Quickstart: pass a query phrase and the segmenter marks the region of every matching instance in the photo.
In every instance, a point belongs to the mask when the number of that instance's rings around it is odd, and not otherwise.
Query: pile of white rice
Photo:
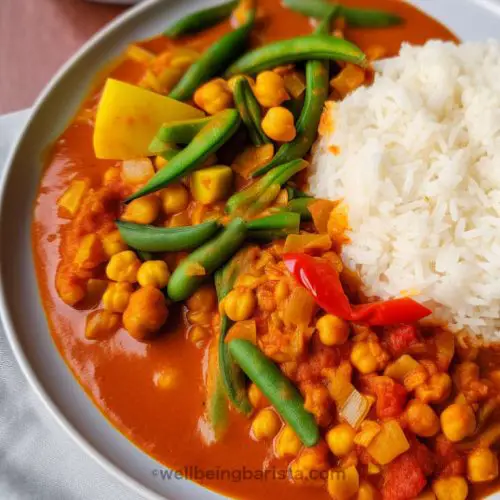
[[[454,331],[466,329],[489,340],[500,340],[500,42],[494,41],[459,45],[432,41],[422,47],[404,46],[399,57],[381,62],[378,67],[380,73],[371,87],[358,89],[343,101],[326,108],[334,122],[334,129],[319,140],[313,162],[313,173],[310,179],[311,190],[318,197],[345,200],[348,206],[352,241],[345,249],[344,257],[347,264],[360,273],[367,294],[384,298],[398,296],[408,291],[418,292],[417,299],[432,305],[438,318],[447,320]],[[334,155],[332,146],[339,147],[339,153]]]

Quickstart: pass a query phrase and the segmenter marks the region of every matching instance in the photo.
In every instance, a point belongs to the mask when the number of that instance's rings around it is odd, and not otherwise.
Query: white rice
[[[340,103],[332,104],[324,111],[332,114],[335,129],[320,139],[313,160],[313,171],[310,181],[311,190],[319,198],[344,199],[348,206],[351,243],[344,248],[344,259],[349,266],[359,272],[367,294],[383,298],[399,296],[409,290],[418,291],[417,298],[435,308],[436,317],[446,320],[455,331],[466,329],[486,340],[500,341],[500,42],[468,43],[461,45],[432,41],[422,47],[404,46],[399,57],[379,62],[380,73],[371,87],[358,89]],[[328,147],[336,145],[341,151],[335,156]]]

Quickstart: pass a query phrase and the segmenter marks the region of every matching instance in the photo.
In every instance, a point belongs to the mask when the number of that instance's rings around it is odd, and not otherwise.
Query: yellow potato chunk
[[[93,141],[96,158],[102,159],[125,160],[149,156],[148,146],[162,124],[174,121],[178,121],[204,117],[203,113],[192,106],[133,85],[110,78],[106,82],[97,111]]]
[[[192,174],[191,181],[191,191],[194,199],[199,202],[205,205],[212,204],[218,201],[224,200],[229,195],[232,185],[233,174],[231,168],[223,165],[216,166],[196,171]]]
[[[398,456],[407,451],[410,447],[405,435],[399,424],[396,420],[389,420],[383,423],[381,431],[373,440],[370,444],[367,449],[370,454],[379,464],[384,465],[388,464]]]
[[[60,210],[60,215],[65,218],[73,218],[76,214],[81,205],[82,200],[89,190],[90,182],[88,179],[81,179],[77,180],[73,180],[68,188],[57,202]]]

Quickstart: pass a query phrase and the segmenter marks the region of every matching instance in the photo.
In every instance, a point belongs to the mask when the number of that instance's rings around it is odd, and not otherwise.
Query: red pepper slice
[[[344,292],[337,270],[330,262],[324,259],[320,259],[301,253],[288,253],[283,255],[284,263],[295,278],[315,299],[319,306],[329,313],[344,319],[372,326],[384,326],[401,323],[413,323],[431,314],[431,310],[410,298],[401,298],[385,301],[381,301],[368,304],[351,306],[347,297]]]
[[[288,269],[299,283],[312,295],[320,307],[326,311],[348,321],[352,314],[351,306],[347,297],[345,294],[336,269],[330,262],[325,259],[317,259],[308,255],[300,253],[288,253],[283,255],[284,262]]]

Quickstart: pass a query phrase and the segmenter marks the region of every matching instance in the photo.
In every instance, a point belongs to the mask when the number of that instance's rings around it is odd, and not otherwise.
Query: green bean
[[[300,215],[292,212],[281,212],[269,216],[251,220],[252,221],[247,222],[247,227],[250,236],[253,231],[272,230],[284,230],[290,233],[298,233],[300,225]]]
[[[175,144],[165,143],[157,138],[155,137],[151,143],[149,147],[149,152],[154,155],[160,156],[165,160],[169,161],[175,157],[181,150],[174,145]]]
[[[349,26],[356,27],[377,28],[387,27],[399,24],[404,21],[399,15],[384,11],[378,10],[354,8],[340,6],[326,2],[322,0],[283,0],[283,4],[290,9],[311,17],[318,19],[323,19],[328,16],[332,9],[339,6],[338,16],[344,18]]]
[[[240,218],[234,218],[221,232],[212,239],[194,251],[185,259],[180,264],[175,270],[170,278],[167,289],[168,295],[173,301],[178,302],[186,299],[192,295],[206,279],[210,275],[212,274],[228,260],[239,248],[243,243],[247,233],[246,224],[244,220]],[[193,271],[197,271],[197,268],[204,269],[204,275],[193,275]]]
[[[225,340],[228,332],[233,323],[225,314],[221,314],[220,332],[218,341],[219,369],[223,385],[226,393],[232,403],[237,410],[246,415],[250,415],[253,409],[248,399],[244,378],[241,369],[234,362],[229,351],[228,345]],[[249,256],[253,248],[247,247],[238,252],[224,267],[219,269],[215,275],[215,283],[219,304],[226,297],[233,288],[236,280],[239,275],[243,273],[250,263]]]
[[[227,201],[226,210],[230,214],[247,209],[252,205],[260,207],[264,205],[270,198],[278,196],[279,188],[297,173],[307,167],[310,164],[304,160],[298,159],[276,167],[271,170],[264,176],[249,187],[235,194]]]
[[[291,161],[297,158],[302,158],[310,149],[316,137],[318,128],[326,99],[327,99],[329,90],[329,63],[325,61],[312,60],[307,62],[306,67],[306,92],[304,104],[301,114],[296,124],[296,129],[297,133],[294,140],[281,146],[271,161],[267,164],[252,173],[252,177],[258,176],[264,174],[277,165]],[[317,29],[317,33],[320,34],[328,31],[331,19],[335,10],[331,10],[330,15],[326,17]]]
[[[235,339],[229,343],[229,350],[235,360],[250,379],[262,392],[269,400],[283,419],[295,432],[304,445],[308,447],[316,445],[319,439],[319,429],[312,414],[305,410],[304,401],[298,390],[282,373],[279,368],[260,351],[257,347],[247,340]]]
[[[308,221],[312,220],[312,216],[308,208],[310,204],[317,200],[311,197],[301,197],[303,198],[298,198],[290,200],[286,207],[283,208],[283,210],[295,213],[299,215],[302,221]]]
[[[297,198],[309,198],[312,196],[311,195],[304,192],[291,185],[286,185],[286,189],[288,196],[288,200],[290,201]]]
[[[173,228],[163,228],[147,225],[136,224],[127,222],[115,221],[121,236],[125,243],[136,250],[147,252],[169,252],[191,250],[200,246],[210,239],[222,226],[216,221],[212,220],[198,225]]]
[[[183,35],[200,31],[221,22],[229,17],[238,4],[238,0],[232,0],[220,5],[195,12],[184,17],[177,21],[163,32],[164,35],[171,38],[177,38]]]
[[[236,61],[226,72],[226,76],[230,77],[239,74],[254,74],[267,69],[286,64],[307,60],[321,59],[351,62],[365,67],[366,62],[366,56],[357,46],[346,40],[326,35],[319,35],[313,34],[275,42],[256,49],[248,53]]]
[[[188,69],[179,82],[170,93],[169,97],[182,101],[191,98],[196,89],[216,75],[222,72],[239,54],[243,52],[246,46],[247,40],[253,27],[255,18],[255,9],[251,9],[248,19],[245,24],[233,31],[223,36],[205,51],[199,59]]]
[[[154,260],[154,256],[151,252],[139,250],[136,250],[136,252],[140,259],[144,262],[151,260]]]
[[[194,138],[210,121],[213,117],[205,117],[203,118],[173,122],[162,125],[157,134],[156,139],[164,143],[185,144],[189,144]]]
[[[260,106],[251,88],[249,83],[245,77],[241,76],[236,79],[234,86],[234,100],[240,116],[248,131],[250,139],[255,146],[260,146],[271,142],[264,133],[261,127],[261,123],[262,119]]]
[[[150,193],[157,191],[201,166],[206,159],[213,153],[220,149],[236,132],[241,122],[238,114],[235,109],[227,109],[213,116],[211,120],[207,123],[188,145],[171,160],[167,168],[158,171],[152,179],[144,186],[126,199],[126,203]]]

